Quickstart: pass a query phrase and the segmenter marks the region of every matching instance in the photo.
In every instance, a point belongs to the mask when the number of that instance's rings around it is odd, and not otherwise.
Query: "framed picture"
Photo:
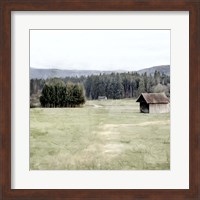
[[[6,0],[1,3],[1,59],[1,150],[1,199],[136,199],[140,198],[149,199],[199,199],[199,125],[200,121],[199,108],[199,95],[200,74],[199,65],[200,5],[198,1],[189,1],[167,2],[150,0],[145,2],[131,1],[122,2],[118,1],[56,1],[46,0],[42,2],[32,0],[24,2],[20,0],[11,2]]]

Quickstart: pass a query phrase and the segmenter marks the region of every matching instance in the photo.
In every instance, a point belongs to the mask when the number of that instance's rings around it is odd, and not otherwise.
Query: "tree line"
[[[147,73],[145,73],[141,75],[137,73],[113,73],[108,75],[104,74],[97,75],[93,76],[94,75],[87,77],[87,78],[84,83],[84,85],[86,93],[86,97],[89,99],[98,99],[98,96],[107,96],[107,98],[112,99],[135,98],[136,98],[142,93],[146,92],[150,93],[154,92],[157,93],[161,92],[165,92],[168,97],[170,96],[170,77],[164,74],[160,74],[160,72],[159,71],[155,71],[154,75],[147,75]]]
[[[81,105],[85,103],[85,98],[83,86],[80,84],[68,83],[66,84],[62,81],[58,79],[54,79],[50,81],[49,81],[46,83],[45,83],[41,93],[40,99],[40,103],[42,107],[76,107]]]
[[[155,71],[153,75],[147,75],[147,73],[141,74],[135,72],[119,73],[104,74],[76,77],[66,77],[62,79],[55,78],[46,80],[40,79],[31,79],[30,84],[30,95],[39,93],[43,90],[44,86],[47,87],[47,83],[57,79],[61,81],[66,85],[69,83],[76,85],[83,85],[83,90],[85,91],[85,95],[87,99],[98,99],[99,96],[105,96],[109,99],[137,98],[141,93],[146,92],[150,93],[153,92],[157,93],[160,92],[164,92],[170,98],[170,76],[163,73],[162,74],[158,71]],[[53,90],[57,91],[57,94],[61,92],[54,88]],[[58,102],[54,100],[56,106]],[[64,104],[60,103],[58,104],[62,106]]]

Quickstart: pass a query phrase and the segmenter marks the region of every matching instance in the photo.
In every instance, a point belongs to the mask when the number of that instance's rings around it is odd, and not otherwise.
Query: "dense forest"
[[[48,87],[55,88],[50,90],[56,90],[55,87],[58,87],[58,83],[62,85],[62,89],[67,90],[66,88],[70,85],[70,87],[76,87],[83,88],[85,97],[92,100],[96,99],[100,96],[105,96],[109,99],[137,98],[140,94],[144,92],[149,92],[147,93],[153,92],[157,93],[160,92],[164,92],[170,98],[170,76],[163,73],[162,74],[158,71],[155,71],[153,75],[147,75],[147,73],[141,74],[136,72],[118,73],[105,74],[95,75],[76,77],[54,78],[50,79],[30,79],[30,96],[39,96],[43,95],[44,91],[42,91]]]

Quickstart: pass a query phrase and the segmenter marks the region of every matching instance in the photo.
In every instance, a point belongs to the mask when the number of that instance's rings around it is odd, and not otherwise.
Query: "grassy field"
[[[145,114],[139,113],[139,105],[133,100],[127,100],[87,101],[83,108],[34,108],[30,109],[30,169],[33,170],[120,170],[166,170],[170,169],[170,114]]]

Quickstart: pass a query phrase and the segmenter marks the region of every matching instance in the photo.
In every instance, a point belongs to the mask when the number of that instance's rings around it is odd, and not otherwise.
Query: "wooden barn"
[[[165,93],[142,93],[138,98],[136,101],[136,102],[140,102],[140,112],[143,113],[168,113],[170,111],[169,100]]]
[[[105,96],[98,96],[98,100],[107,100],[107,97]]]

